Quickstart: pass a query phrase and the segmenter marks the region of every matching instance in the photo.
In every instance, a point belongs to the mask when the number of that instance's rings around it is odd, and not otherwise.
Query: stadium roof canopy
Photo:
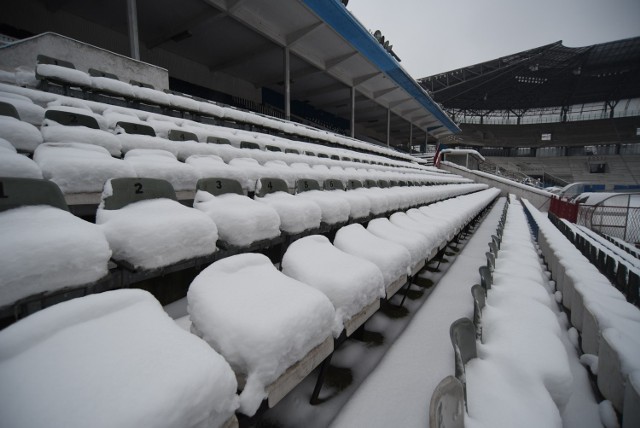
[[[355,99],[355,137],[387,142],[387,135],[392,146],[407,146],[411,135],[414,141],[424,142],[428,134],[436,138],[460,131],[455,124],[419,85],[338,0],[137,0],[137,24],[141,60],[167,68],[171,76],[187,81],[188,73],[176,71],[186,63],[206,66],[204,75],[225,75],[259,89],[266,89],[285,97],[289,91],[291,101],[330,113],[351,123],[352,95]],[[0,22],[35,33],[52,31],[126,55],[131,53],[127,44],[130,19],[125,3],[106,0],[12,0],[3,5],[3,17]],[[113,35],[107,43],[100,31]],[[230,84],[227,91],[233,96],[234,87]],[[286,62],[289,70],[289,80],[285,76]],[[387,132],[388,117],[391,126]]]
[[[561,41],[474,65],[419,79],[420,84],[429,91],[434,100],[441,104],[449,113],[460,113],[480,116],[497,111],[507,111],[517,116],[525,115],[528,110],[554,107],[567,108],[573,105],[582,105],[592,103],[608,103],[611,108],[620,100],[640,97],[640,37],[577,48],[565,47]]]

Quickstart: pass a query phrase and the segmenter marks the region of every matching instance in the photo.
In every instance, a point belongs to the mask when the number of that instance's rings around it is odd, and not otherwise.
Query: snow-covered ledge
[[[547,212],[549,208],[552,194],[546,191],[537,189],[505,178],[496,176],[479,171],[471,170],[453,163],[444,161],[440,165],[440,169],[474,180],[475,182],[487,184],[502,190],[502,195],[513,194],[521,198],[527,199],[531,203],[539,210],[543,212]]]

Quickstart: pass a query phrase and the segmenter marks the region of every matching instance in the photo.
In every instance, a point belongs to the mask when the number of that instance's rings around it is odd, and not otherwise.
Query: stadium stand
[[[378,346],[364,326],[376,316],[405,317],[410,311],[404,303],[431,292],[425,271],[434,272],[453,258],[500,195],[510,194],[491,240],[472,292],[473,320],[463,318],[450,326],[455,376],[447,376],[432,394],[429,416],[432,426],[463,427],[466,417],[489,426],[516,426],[526,415],[547,418],[550,426],[562,424],[560,412],[568,402],[568,369],[559,337],[567,328],[551,309],[566,308],[585,361],[594,361],[594,385],[617,412],[624,428],[638,425],[640,371],[633,357],[638,355],[639,293],[637,251],[633,247],[540,211],[548,207],[552,194],[533,187],[531,177],[575,180],[604,174],[608,184],[637,185],[635,149],[634,118],[611,115],[607,120],[561,121],[551,126],[525,123],[525,105],[515,124],[496,125],[493,111],[483,113],[488,123],[463,123],[461,137],[456,122],[472,108],[473,87],[443,107],[433,101],[469,84],[454,73],[421,82],[430,92],[423,91],[340,3],[288,0],[268,14],[257,0],[240,7],[188,0],[173,18],[185,19],[188,9],[221,25],[198,25],[199,31],[147,40],[143,53],[171,71],[124,56],[121,48],[79,29],[86,43],[48,32],[0,48],[0,349],[0,392],[9,397],[0,412],[11,423],[87,426],[99,419],[106,425],[129,426],[252,426],[268,420],[289,395],[319,405],[341,393],[328,381],[336,359],[355,370],[355,359],[338,353],[356,344],[366,349]],[[478,160],[490,155],[491,162],[454,163],[455,152],[436,169],[405,152],[416,130],[426,141],[476,145]],[[497,392],[522,399],[501,416],[486,411]],[[605,58],[616,48],[633,59],[638,39],[591,47]],[[207,53],[193,48],[226,29],[234,36],[228,47],[212,42]],[[41,1],[26,0],[35,18],[51,17],[53,29],[62,25]],[[125,380],[142,405],[121,405],[118,388]],[[23,6],[11,1],[2,20],[21,21]],[[74,20],[88,17],[70,1],[56,5]],[[545,52],[576,53],[558,43],[534,50],[539,59]],[[81,385],[67,382],[79,368],[96,376]],[[290,71],[297,77],[296,90],[304,100],[289,99]],[[167,11],[159,6],[142,25],[159,22]],[[266,27],[250,19],[257,6]],[[159,310],[179,309],[173,322]],[[546,131],[553,135],[553,145],[538,141]],[[592,94],[568,94],[587,104]],[[515,379],[533,380],[525,392]],[[533,51],[512,57],[526,63]],[[624,88],[625,96],[637,96],[636,87]],[[38,403],[27,412],[19,400]],[[490,65],[480,78],[492,78]],[[71,403],[81,411],[63,410]],[[95,2],[97,12],[108,2]],[[556,67],[549,58],[542,67]]]

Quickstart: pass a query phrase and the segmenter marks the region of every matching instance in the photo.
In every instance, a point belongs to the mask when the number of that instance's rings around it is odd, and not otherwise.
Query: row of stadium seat
[[[554,224],[581,252],[593,264],[626,296],[628,302],[640,307],[640,260],[634,255],[615,245],[589,229],[573,224],[550,213],[549,218]]]
[[[536,224],[539,244],[543,255],[555,280],[562,303],[570,313],[570,322],[580,334],[580,346],[585,358],[597,359],[597,385],[602,394],[622,416],[624,427],[637,426],[640,419],[637,410],[640,406],[640,368],[637,357],[640,353],[640,310],[626,300],[625,296],[571,243],[553,223],[530,204],[525,203],[531,222]]]
[[[556,304],[548,289],[548,272],[544,272],[538,253],[532,241],[523,207],[514,198],[504,209],[498,228],[489,245],[487,265],[479,267],[481,282],[471,288],[474,304],[474,319],[462,318],[451,324],[450,334],[455,356],[455,377],[445,378],[432,397],[430,419],[436,423],[439,417],[444,419],[443,427],[462,426],[467,411],[468,417],[486,426],[501,426],[526,425],[525,421],[546,421],[544,426],[562,426],[561,411],[569,400],[573,377],[568,362],[567,351],[559,336],[562,326],[552,308]],[[505,397],[526,396],[526,400],[511,401],[499,415],[495,413],[496,388]],[[523,391],[522,378],[528,378],[528,384]],[[477,340],[483,344],[478,350]]]
[[[144,418],[153,418],[155,426],[193,426],[186,419],[187,408],[199,409],[207,415],[212,426],[222,426],[238,407],[242,414],[250,416],[260,409],[272,406],[331,354],[335,346],[360,327],[377,309],[380,298],[387,298],[399,289],[395,275],[407,281],[412,260],[409,248],[381,238],[357,223],[339,229],[332,245],[327,238],[317,235],[302,238],[288,248],[282,262],[282,273],[263,255],[251,253],[237,255],[213,262],[191,284],[188,295],[190,316],[187,327],[211,345],[213,349],[199,347],[193,339],[168,324],[149,295],[139,290],[116,290],[61,303],[26,318],[0,332],[0,344],[5,351],[21,358],[0,359],[0,376],[7,381],[3,387],[12,387],[27,373],[43,370],[41,352],[48,354],[44,386],[21,382],[25,394],[32,395],[35,388],[49,400],[37,400],[35,413],[67,427],[81,424],[87,400],[99,400],[90,413],[98,412],[118,426],[129,426]],[[444,241],[462,231],[497,196],[498,191],[491,189],[452,199],[415,210],[393,214],[413,220],[415,229],[407,236],[419,236],[422,242],[433,246],[432,238],[439,235]],[[133,409],[117,412],[111,405],[121,406],[108,382],[104,382],[106,367],[116,367],[115,380],[120,379],[120,374],[137,373],[132,393],[143,395],[150,387],[161,400],[145,400]],[[40,403],[60,402],[48,397],[55,389],[66,401],[82,408],[79,412],[52,412],[40,408]],[[94,375],[83,379],[81,388],[72,381],[76,376],[49,377],[51,373],[65,374],[77,369],[80,360]],[[30,415],[20,406],[4,406],[3,417],[12,422],[28,419]],[[116,193],[116,185],[106,190],[105,207],[116,208],[124,202]],[[175,359],[190,362],[183,377],[176,376]],[[162,370],[170,372],[172,388],[156,383]],[[40,333],[45,326],[48,331],[59,333],[40,347]],[[59,340],[65,341],[64,351],[72,354],[72,358],[57,358],[55,349],[62,349]],[[91,343],[92,352],[83,350],[86,344],[82,330],[94,338]],[[174,412],[168,422],[154,420],[168,417],[165,405]],[[29,341],[29,346],[13,343],[12,338]],[[425,251],[417,256],[424,261],[430,255]],[[153,329],[151,336],[142,337],[147,329]],[[144,207],[149,199],[133,203]],[[378,220],[394,224],[393,218]],[[152,190],[141,183],[142,191]],[[243,391],[235,398],[236,387]],[[325,269],[328,261],[334,269]],[[148,367],[141,371],[140,362]]]

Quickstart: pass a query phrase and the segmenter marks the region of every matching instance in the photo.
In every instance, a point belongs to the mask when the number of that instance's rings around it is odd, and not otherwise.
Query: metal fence
[[[638,202],[640,195],[626,194],[621,194],[612,196],[595,205],[580,205],[578,211],[577,219],[576,223],[585,226],[594,231],[607,235],[622,239],[627,242],[634,244],[640,243],[640,206]]]

